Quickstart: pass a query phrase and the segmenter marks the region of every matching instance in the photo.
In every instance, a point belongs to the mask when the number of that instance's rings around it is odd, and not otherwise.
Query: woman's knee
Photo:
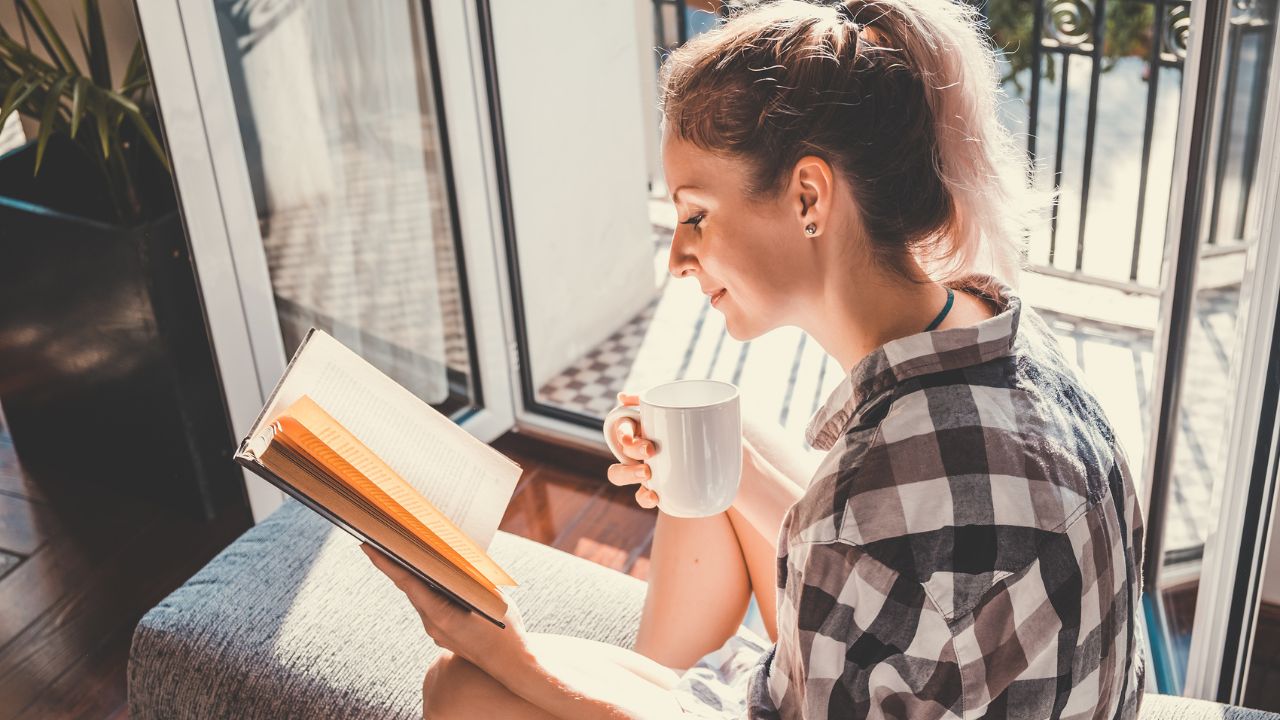
[[[498,717],[514,720],[550,720],[551,716],[513,693],[484,671],[464,659],[446,651],[441,654],[429,667],[423,682],[423,716],[429,720],[444,720]]]
[[[481,672],[470,663],[446,650],[442,650],[440,655],[431,663],[424,678],[423,687],[423,718],[434,720],[459,717],[464,717],[466,697],[472,694],[468,687],[476,681],[474,674]]]

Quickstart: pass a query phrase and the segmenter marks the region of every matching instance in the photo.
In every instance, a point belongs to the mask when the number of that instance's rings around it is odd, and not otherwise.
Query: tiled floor
[[[745,344],[727,335],[721,314],[712,310],[694,282],[669,282],[665,269],[670,229],[654,225],[655,277],[660,277],[658,295],[648,307],[544,385],[537,395],[541,402],[601,418],[613,406],[618,391],[635,392],[664,381],[688,378],[716,378],[740,385],[745,411],[773,418],[803,447],[803,427],[830,390],[844,377],[842,368],[797,328],[781,328]],[[1226,392],[1239,288],[1229,286],[1201,291],[1191,335],[1184,392],[1166,549],[1194,555],[1203,544],[1209,524],[1210,496],[1228,404]],[[1094,321],[1043,308],[1038,311],[1057,334],[1068,357],[1074,359],[1117,430],[1136,474],[1141,469],[1147,443],[1150,386],[1154,365],[1151,330]],[[1081,303],[1087,302],[1088,287],[1080,287]]]

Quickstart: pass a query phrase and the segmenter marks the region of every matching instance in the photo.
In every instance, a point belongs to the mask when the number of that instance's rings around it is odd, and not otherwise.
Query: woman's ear
[[[807,155],[798,160],[792,174],[792,191],[800,230],[807,235],[814,236],[821,234],[831,218],[831,208],[835,190],[834,175],[829,164],[819,156]],[[806,229],[810,225],[814,226],[814,232],[810,233]]]

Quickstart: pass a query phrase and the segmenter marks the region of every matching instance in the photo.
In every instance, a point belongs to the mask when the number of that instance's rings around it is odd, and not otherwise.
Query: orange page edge
[[[441,554],[491,593],[500,594],[495,584],[447,543],[325,443],[296,419],[286,414],[276,419],[282,431],[275,436],[290,445],[295,451],[304,453],[326,469],[335,477],[383,511],[400,522],[416,537]],[[307,446],[310,442],[329,451],[333,458],[320,457]]]

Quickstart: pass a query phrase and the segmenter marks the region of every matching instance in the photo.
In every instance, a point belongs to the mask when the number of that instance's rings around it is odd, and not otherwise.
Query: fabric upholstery
[[[1148,694],[1143,699],[1140,712],[1141,720],[1280,720],[1280,715],[1262,711],[1224,705],[1206,701],[1165,695]]]
[[[360,552],[357,541],[296,502],[290,502],[239,538],[192,578],[146,614],[135,631],[129,663],[129,713],[133,720],[203,718],[421,718],[421,682],[429,663],[438,653],[406,599]],[[499,531],[490,549],[496,561],[522,584],[512,593],[529,630],[572,635],[632,647],[646,585],[641,581],[528,540]]]

